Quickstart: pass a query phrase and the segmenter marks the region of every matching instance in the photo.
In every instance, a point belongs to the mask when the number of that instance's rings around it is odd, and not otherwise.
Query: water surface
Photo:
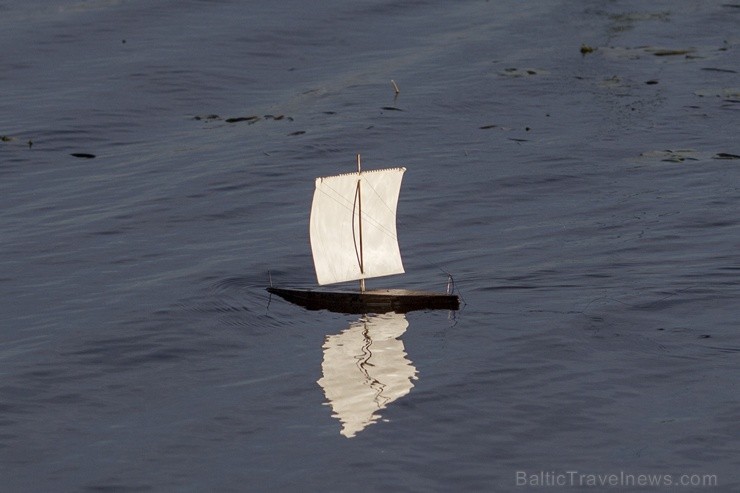
[[[8,491],[451,491],[517,491],[516,472],[577,470],[585,473],[714,474],[722,492],[738,489],[738,314],[740,255],[738,142],[740,10],[733,2],[498,2],[380,1],[308,3],[87,1],[0,3],[0,136],[0,374],[0,474]],[[413,312],[381,334],[373,350],[390,350],[385,376],[364,373],[396,391],[351,438],[326,388],[328,352],[341,337],[359,337],[357,316],[305,311],[265,294],[269,274],[281,285],[314,285],[307,227],[314,177],[351,169],[359,151],[367,169],[403,165],[407,170],[398,209],[398,232],[407,275],[369,281],[370,286],[443,290],[450,271],[467,306],[459,312]]]

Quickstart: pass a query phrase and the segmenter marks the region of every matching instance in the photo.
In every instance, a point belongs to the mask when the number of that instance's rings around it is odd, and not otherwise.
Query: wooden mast
[[[359,247],[359,265],[361,274],[364,275],[363,241],[362,234],[362,216],[361,193],[361,165],[360,154],[357,154],[358,181],[357,184],[358,212]],[[360,284],[360,291],[365,293],[365,281],[364,277],[359,280]]]

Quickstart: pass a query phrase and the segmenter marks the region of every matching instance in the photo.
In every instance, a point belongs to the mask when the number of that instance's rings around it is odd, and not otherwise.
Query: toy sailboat
[[[343,313],[379,313],[392,312],[403,313],[414,310],[433,309],[458,310],[460,298],[450,292],[450,283],[447,294],[399,289],[365,289],[365,279],[404,273],[396,232],[396,212],[401,183],[405,167],[367,171],[362,171],[359,154],[357,160],[357,172],[317,178],[310,217],[310,241],[318,285],[324,285],[359,280],[361,289],[355,292],[281,288],[270,286],[267,291],[295,304],[314,310],[322,309]]]

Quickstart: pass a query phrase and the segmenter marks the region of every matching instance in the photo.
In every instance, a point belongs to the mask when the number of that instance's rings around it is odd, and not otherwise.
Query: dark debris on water
[[[7,143],[15,142],[18,138],[6,135],[2,135],[1,137],[0,135],[0,142]],[[29,139],[27,142],[29,149],[32,148],[33,144],[32,140]]]
[[[249,116],[247,117],[234,117],[225,119],[224,121],[228,123],[249,122],[249,124],[252,124],[260,120],[260,117],[256,116]]]
[[[696,50],[690,49],[654,49],[652,50],[648,49],[647,52],[652,52],[654,56],[664,57],[665,56],[673,56],[688,55],[692,54]]]
[[[656,159],[665,162],[673,162],[680,163],[686,161],[706,161],[707,159],[724,160],[736,160],[740,159],[740,155],[726,152],[718,152],[710,155],[708,152],[700,152],[690,149],[684,149],[680,150],[671,150],[647,151],[640,154],[641,158]]]
[[[223,121],[227,123],[235,123],[246,122],[249,124],[253,124],[261,120],[270,120],[279,121],[283,120],[288,121],[294,121],[293,117],[287,116],[282,114],[276,115],[269,114],[261,116],[255,115],[223,118],[216,114],[209,114],[207,115],[197,115],[193,117],[193,120],[210,122],[215,121]]]
[[[713,158],[714,159],[729,160],[740,159],[740,155],[739,155],[728,153],[721,152],[714,155]]]

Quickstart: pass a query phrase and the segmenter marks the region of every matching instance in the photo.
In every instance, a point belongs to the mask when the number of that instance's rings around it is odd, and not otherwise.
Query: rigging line
[[[422,254],[419,254],[420,257],[426,261],[430,265],[434,266],[449,277],[452,281],[453,290],[456,284],[455,283],[452,274],[445,268],[438,263],[433,261],[428,257]],[[378,198],[381,203],[392,213],[394,212],[383,199],[370,182],[368,184]],[[406,224],[406,222],[401,220],[396,213],[396,222],[402,225]],[[399,239],[394,235],[389,232],[387,232],[388,235],[393,237],[397,240]]]
[[[355,212],[356,206],[354,202],[350,208],[349,203],[342,195],[333,188],[327,185],[323,186],[333,192],[333,194],[323,189],[320,189],[321,192],[349,211]],[[398,242],[398,236],[394,234],[380,222],[367,214],[364,210],[362,216],[364,221],[368,222],[377,229]],[[429,264],[434,266],[443,273],[449,276],[451,273],[441,265],[423,254],[418,255]],[[396,221],[401,224],[405,224],[396,214]],[[381,202],[392,212],[390,208],[381,198]],[[369,184],[377,196],[378,192]],[[353,222],[353,230],[354,228],[354,220]]]
[[[333,192],[333,194],[324,189],[319,189],[323,194],[327,196],[338,204],[354,214],[356,206],[354,202],[350,208],[350,202],[334,188],[325,184],[324,187]],[[398,242],[398,236],[394,234],[380,222],[367,214],[367,212],[363,212],[363,219],[392,239]],[[425,255],[419,254],[417,255],[430,265],[435,267],[443,273],[449,276],[452,274],[441,265]],[[396,221],[402,224],[405,223],[396,216]],[[379,194],[370,183],[370,185],[376,195]],[[381,202],[390,210],[390,208],[381,198]],[[354,229],[354,220],[353,222],[353,231]]]
[[[325,187],[332,191],[335,195],[330,194],[325,190],[320,190],[320,192],[327,196],[346,209],[346,210],[354,212],[356,207],[354,203],[350,206],[350,202],[344,199],[342,195],[330,186],[325,185]],[[394,234],[379,221],[373,217],[369,216],[367,212],[362,213],[363,220],[367,221],[377,229],[382,231],[391,238],[398,240],[397,235]]]
[[[404,224],[406,223],[401,220],[389,205],[384,201],[382,197],[373,186],[369,181],[367,184],[373,191],[378,198],[380,203],[382,203],[396,218],[397,223]],[[428,257],[424,255],[418,255],[423,259],[430,265],[433,265],[443,273],[450,277],[453,275],[445,268]],[[385,234],[394,239],[398,242],[398,237],[387,229],[381,224],[376,224],[376,227],[383,230]],[[454,280],[453,285],[454,287]]]
[[[335,189],[329,185],[323,184],[323,187],[332,191],[334,196],[323,189],[318,189],[324,194],[333,200],[341,206],[348,210],[354,210],[356,204],[352,203],[350,207],[350,201],[344,198],[344,195],[340,193]],[[398,237],[387,228],[383,226],[382,222],[368,215],[366,211],[362,215],[363,219],[371,222],[374,227],[382,231],[391,238],[397,241]],[[363,181],[371,187],[380,200],[379,200],[396,218],[396,215],[393,210],[387,204],[367,180]]]
[[[388,210],[390,212],[393,214],[396,214],[396,211],[393,210],[383,199],[383,198],[377,191],[370,181],[366,181],[366,183],[373,191],[379,200]]]
[[[351,208],[349,200],[344,199],[344,196],[331,186],[324,184],[324,187],[332,191],[334,196],[323,189],[318,189],[324,194],[333,200],[338,204],[353,213],[353,218],[355,212],[356,204],[353,202]],[[373,226],[392,239],[398,242],[398,235],[393,233],[380,222],[367,214],[367,212],[363,212],[362,217]],[[430,265],[435,267],[448,276],[452,277],[451,273],[441,265],[425,255],[416,253],[416,254]],[[391,212],[393,212],[390,206],[386,203],[372,184],[365,179],[365,182],[372,190],[382,204]],[[405,224],[400,220],[396,213],[395,217],[397,223]],[[458,293],[462,301],[465,302],[463,297],[458,288]],[[353,239],[355,235],[354,232],[354,219],[353,222]],[[357,245],[355,244],[356,256],[357,254]],[[456,282],[452,284],[456,287]]]
[[[352,210],[355,206],[349,202],[351,201],[344,199],[343,195],[338,192],[333,188],[325,184],[324,187],[332,191],[335,195],[329,194],[326,190],[320,189],[319,191],[333,200],[343,207],[348,210]],[[350,203],[353,206],[350,207]]]
[[[388,211],[394,218],[396,222],[398,221],[397,216],[397,209],[395,210],[388,205],[383,199],[383,198],[377,191],[373,186],[372,183],[366,180],[365,184],[371,188],[378,200]],[[375,227],[381,230],[390,237],[398,241],[398,237],[379,222],[375,222]],[[373,220],[372,218],[369,219]]]

